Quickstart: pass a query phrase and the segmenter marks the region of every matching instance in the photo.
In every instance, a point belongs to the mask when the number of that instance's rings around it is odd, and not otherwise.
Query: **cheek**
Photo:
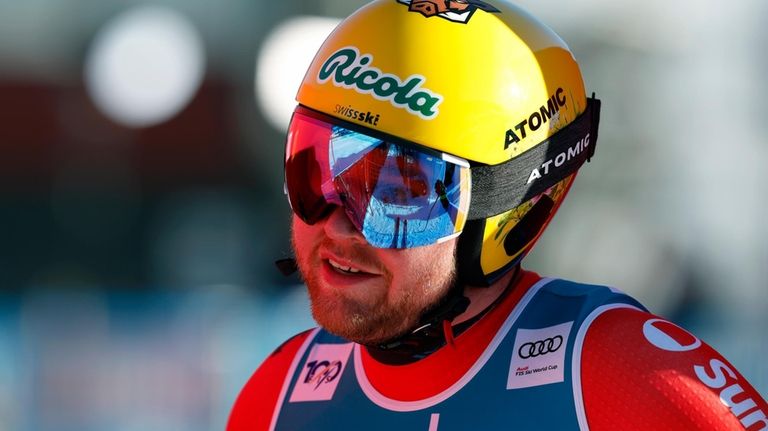
[[[452,280],[455,269],[455,239],[444,243],[398,251],[391,253],[385,253],[388,267],[393,268],[394,281],[397,286],[404,289],[409,286],[420,285],[426,290],[443,289],[448,280]]]
[[[297,217],[293,216],[292,222],[291,235],[293,247],[297,258],[301,258],[311,252],[315,242],[316,230],[314,226],[307,225]]]
[[[442,271],[453,266],[455,261],[455,257],[456,239],[453,240],[424,247],[415,248],[407,251],[411,252],[408,259],[418,263],[420,268],[426,271],[440,270]]]

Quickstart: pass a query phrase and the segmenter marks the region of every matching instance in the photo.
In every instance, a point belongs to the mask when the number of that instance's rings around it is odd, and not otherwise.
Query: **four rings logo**
[[[557,336],[531,342],[524,343],[518,350],[518,354],[522,359],[526,359],[548,354],[549,353],[557,351],[563,344],[563,337],[559,335]]]
[[[511,358],[507,384],[507,389],[517,389],[555,383],[564,381],[565,357],[566,348],[562,346],[568,346],[570,333],[574,322],[570,321],[548,327],[533,329],[519,328],[516,333]]]

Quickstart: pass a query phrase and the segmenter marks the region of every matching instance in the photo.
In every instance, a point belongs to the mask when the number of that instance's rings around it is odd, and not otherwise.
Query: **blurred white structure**
[[[96,37],[86,59],[85,76],[87,88],[96,105],[115,122],[131,127],[145,127],[162,123],[179,113],[190,101],[200,86],[205,68],[205,58],[202,39],[192,23],[180,13],[172,9],[158,6],[141,6],[123,13],[106,24]]]
[[[306,71],[320,46],[340,21],[339,19],[322,17],[302,16],[287,20],[274,29],[264,42],[257,59],[255,81],[256,96],[263,113],[273,126],[280,130],[286,130],[292,113],[296,105],[295,96]]]

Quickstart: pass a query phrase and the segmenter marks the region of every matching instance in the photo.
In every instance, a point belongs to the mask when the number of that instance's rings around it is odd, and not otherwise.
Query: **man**
[[[465,430],[476,429],[709,430],[768,430],[768,405],[725,359],[690,333],[647,312],[640,304],[615,289],[541,277],[519,266],[558,208],[581,166],[595,151],[601,103],[586,96],[580,71],[567,46],[550,29],[505,1],[378,0],[356,12],[339,26],[319,50],[299,91],[286,145],[286,188],[294,215],[292,236],[297,265],[308,287],[314,317],[322,328],[305,332],[284,343],[259,368],[236,400],[228,430]]]

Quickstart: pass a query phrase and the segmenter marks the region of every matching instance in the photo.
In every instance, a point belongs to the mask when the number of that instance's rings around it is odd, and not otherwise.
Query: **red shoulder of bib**
[[[273,413],[288,372],[296,354],[311,331],[311,329],[295,336],[284,343],[273,352],[261,365],[252,376],[241,391],[231,411],[226,430],[231,431],[260,431],[269,429]]]
[[[586,332],[581,359],[582,392],[586,416],[591,431],[621,430],[768,430],[768,404],[734,367],[715,350],[678,326],[645,312],[627,308],[615,308],[597,317]]]

